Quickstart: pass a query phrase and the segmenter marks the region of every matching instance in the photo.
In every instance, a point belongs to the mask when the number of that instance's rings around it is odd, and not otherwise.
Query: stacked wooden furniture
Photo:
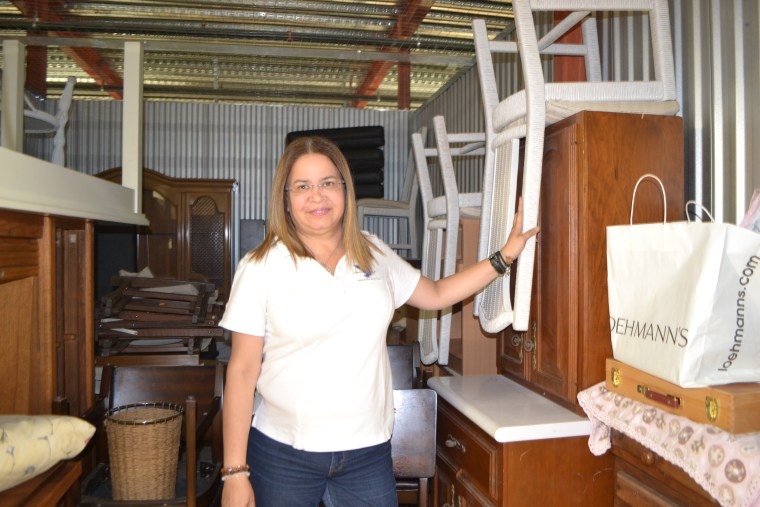
[[[606,283],[606,226],[628,223],[633,186],[643,173],[656,173],[667,187],[669,220],[679,219],[684,187],[682,119],[675,117],[582,112],[547,128],[544,148],[539,223],[541,230],[537,243],[530,326],[527,332],[515,332],[509,327],[499,335],[496,362],[499,373],[584,416],[576,398],[578,392],[605,379],[605,359],[611,355]],[[563,488],[570,493],[576,490],[567,475],[546,476],[541,467],[551,470],[550,464],[564,459],[579,469],[597,467],[599,481],[611,485],[613,456],[594,457],[587,448],[587,437],[499,444],[478,428],[462,413],[442,401],[439,412],[438,477],[436,491],[440,504],[463,505],[523,505],[530,469],[547,481],[569,481]],[[637,199],[635,222],[662,221],[662,205],[658,197]],[[451,449],[456,449],[456,441],[465,446],[467,459],[454,459]],[[531,465],[521,464],[521,455],[530,456]],[[577,505],[588,505],[588,498],[577,498]],[[604,501],[611,505],[611,487]],[[572,505],[574,496],[568,495],[566,505]],[[458,435],[450,444],[447,434]],[[589,496],[606,493],[589,490]],[[540,492],[540,482],[533,486]]]
[[[137,277],[114,277],[112,283],[116,288],[113,292],[101,298],[98,310],[97,330],[98,356],[105,356],[124,353],[200,354],[202,339],[223,336],[223,329],[217,325],[222,315],[222,305],[218,303],[214,284],[208,283]],[[155,339],[171,339],[166,342],[155,343]]]
[[[0,319],[0,408],[0,414],[50,414],[57,400],[68,399],[69,414],[80,416],[94,403],[94,334],[92,325],[94,310],[93,283],[93,224],[88,220],[58,217],[42,214],[0,210],[0,305],[4,318]],[[0,504],[44,505],[57,503],[61,498],[77,499],[78,483],[83,467],[81,462],[63,462],[31,482],[0,494]]]
[[[238,184],[233,180],[205,179],[184,179],[172,178],[146,168],[143,172],[143,211],[151,226],[139,230],[137,234],[137,271],[149,267],[154,277],[213,283],[220,291],[222,300],[228,296],[232,278],[233,245],[233,200]],[[114,168],[97,175],[115,183],[121,183],[121,168]]]

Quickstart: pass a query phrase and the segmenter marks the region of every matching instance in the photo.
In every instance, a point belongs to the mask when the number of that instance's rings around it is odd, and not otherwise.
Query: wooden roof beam
[[[434,0],[410,0],[402,12],[398,15],[395,25],[387,37],[391,40],[408,40],[415,32],[432,7]],[[357,96],[373,95],[377,90],[395,63],[384,61],[374,61],[356,91]],[[364,108],[369,101],[363,100],[352,101],[352,106],[358,108]],[[399,96],[402,98],[410,96],[410,90],[399,90]],[[409,87],[410,79],[399,79],[399,85]],[[387,48],[382,51],[399,52],[398,48]]]
[[[82,47],[62,47],[62,51],[79,65],[100,86],[106,86],[121,89],[123,88],[123,80],[113,69],[110,64],[97,49]],[[60,22],[64,21],[62,0],[11,0],[12,4],[28,19],[43,22]],[[26,73],[33,73],[46,72],[46,68],[39,69],[40,62],[38,58],[34,63],[34,67],[30,67]],[[62,37],[83,37],[79,34],[66,32],[49,32],[50,35]],[[110,91],[109,93],[114,99],[123,100],[123,91]]]

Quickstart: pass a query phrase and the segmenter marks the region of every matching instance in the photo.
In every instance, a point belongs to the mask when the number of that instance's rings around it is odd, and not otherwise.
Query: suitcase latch
[[[646,386],[639,384],[637,386],[637,391],[648,399],[675,409],[680,408],[681,401],[679,397],[667,394],[659,393],[650,389]]]
[[[619,369],[615,367],[614,366],[611,370],[611,375],[612,383],[613,387],[618,388],[620,387],[621,379],[621,374]]]
[[[717,420],[718,416],[719,408],[717,399],[707,396],[709,397],[705,397],[706,412],[706,416],[709,421],[713,422]]]

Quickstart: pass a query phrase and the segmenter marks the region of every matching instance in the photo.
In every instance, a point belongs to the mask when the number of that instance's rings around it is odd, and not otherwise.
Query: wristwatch
[[[509,256],[505,259],[502,255],[500,250],[496,250],[488,259],[494,269],[501,275],[510,275],[511,271],[511,266],[514,260]]]

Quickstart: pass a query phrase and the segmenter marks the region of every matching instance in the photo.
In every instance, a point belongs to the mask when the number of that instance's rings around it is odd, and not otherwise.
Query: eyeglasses
[[[343,180],[329,179],[317,184],[301,184],[291,187],[286,187],[285,191],[289,192],[294,195],[305,195],[315,188],[327,192],[334,192],[341,188],[345,183]]]

